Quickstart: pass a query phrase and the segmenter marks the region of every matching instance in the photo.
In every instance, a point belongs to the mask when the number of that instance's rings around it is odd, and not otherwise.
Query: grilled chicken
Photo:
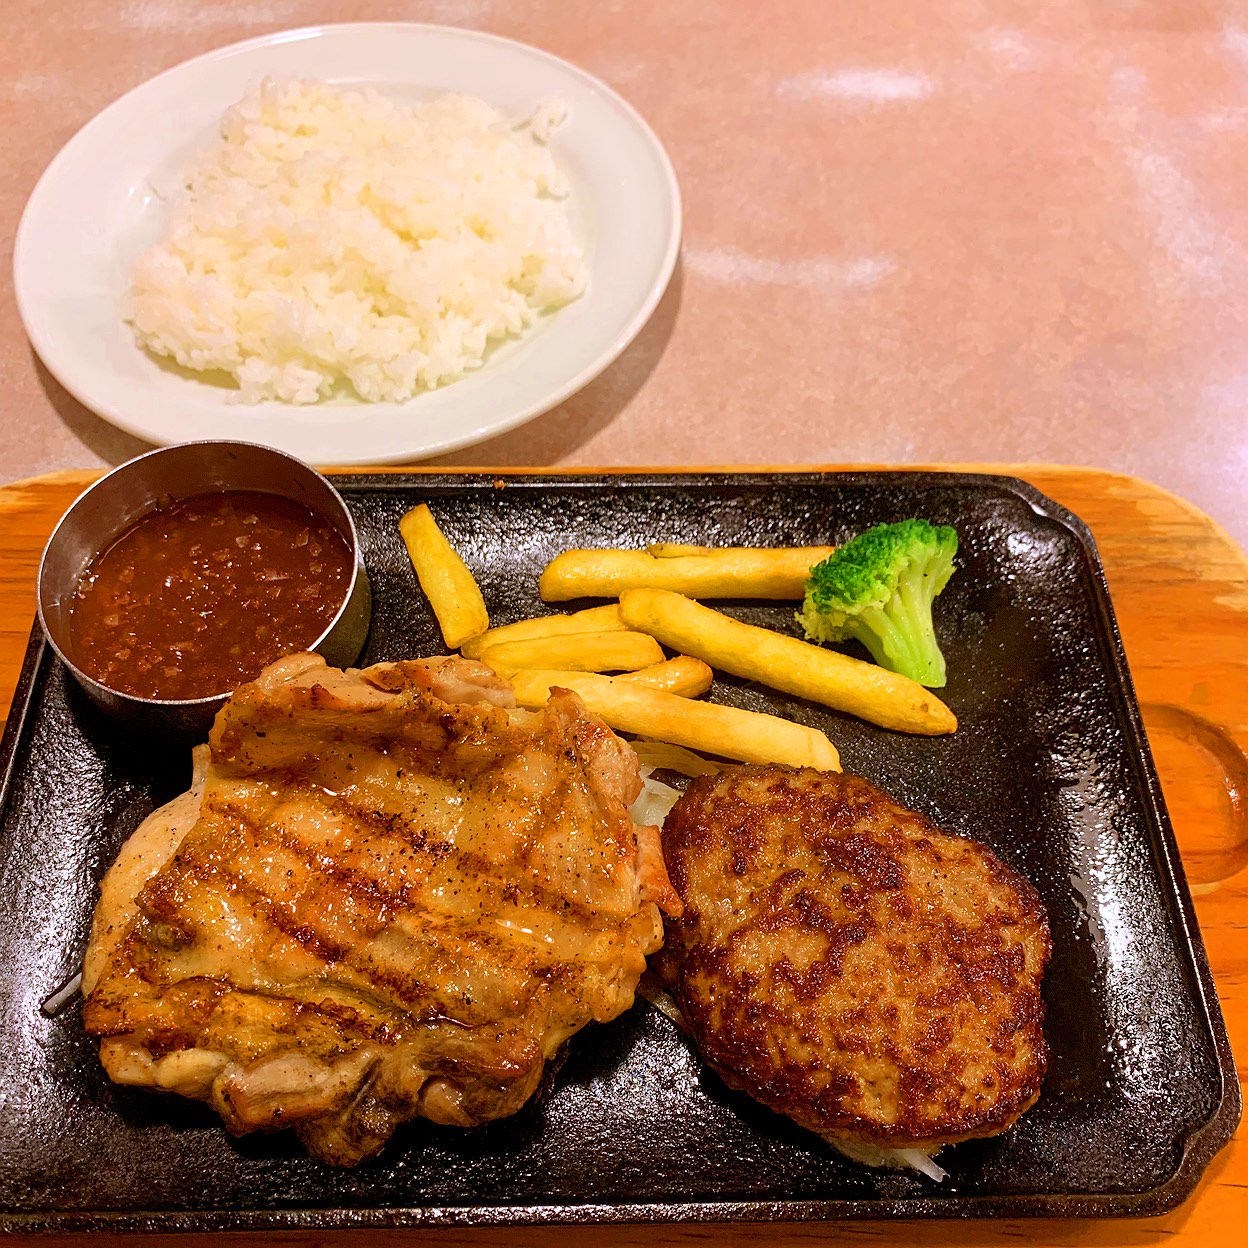
[[[730,1084],[824,1137],[853,1157],[874,1164],[927,1163],[895,1150],[929,1155],[945,1144],[1002,1132],[1036,1101],[1046,1066],[1041,979],[1051,950],[1047,919],[1034,887],[970,838],[947,835],[861,779],[843,774],[755,765],[696,780],[671,811],[662,830],[665,860],[686,911],[669,928],[657,964],[704,1059]]]
[[[660,908],[680,909],[663,867],[657,829],[633,826],[626,809],[641,787],[634,752],[569,692],[555,692],[541,713],[513,709],[510,688],[482,665],[456,658],[378,665],[359,672],[330,670],[317,655],[298,655],[279,661],[231,698],[197,756],[193,789],[151,816],[128,841],[102,885],[84,969],[85,1026],[100,1037],[102,1063],[117,1082],[173,1091],[211,1103],[233,1133],[293,1126],[313,1155],[330,1164],[351,1165],[381,1150],[398,1124],[415,1116],[467,1127],[513,1113],[534,1093],[547,1062],[566,1039],[591,1020],[608,1021],[630,1006],[646,957],[662,943]]]

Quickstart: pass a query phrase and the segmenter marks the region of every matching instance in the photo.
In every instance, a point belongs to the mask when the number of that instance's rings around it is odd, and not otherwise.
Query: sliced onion
[[[42,1002],[41,1009],[44,1015],[50,1018],[58,1014],[80,992],[82,981],[82,975],[79,971],[62,987],[53,993]]]
[[[935,1162],[931,1155],[920,1149],[911,1148],[894,1150],[898,1159],[908,1166],[920,1172],[938,1183],[948,1177],[947,1172]]]
[[[825,1133],[823,1138],[845,1156],[856,1162],[872,1167],[911,1168],[940,1183],[947,1177],[947,1172],[933,1161],[932,1153],[940,1150],[939,1145],[930,1151],[919,1148],[889,1148],[862,1141],[848,1140]]]
[[[684,1031],[685,1027],[683,1016],[675,1000],[668,991],[660,986],[648,974],[643,976],[636,992]]]
[[[634,823],[641,825],[662,826],[667,815],[681,795],[679,791],[649,776],[649,768],[642,768],[643,786],[642,791],[629,808],[629,814]]]
[[[636,740],[632,742],[641,765],[652,770],[666,769],[691,777],[718,774],[724,765],[705,758],[683,747],[668,743],[649,740]]]

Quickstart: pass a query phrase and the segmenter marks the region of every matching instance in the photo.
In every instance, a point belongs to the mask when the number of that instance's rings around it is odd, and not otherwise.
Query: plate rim
[[[388,31],[432,34],[466,42],[490,44],[544,62],[578,79],[584,86],[606,97],[645,140],[666,188],[665,209],[670,215],[670,227],[647,293],[624,324],[591,361],[551,391],[500,420],[427,439],[417,447],[353,456],[348,448],[331,462],[345,467],[416,462],[487,441],[523,425],[568,400],[610,367],[636,339],[653,315],[672,282],[683,240],[683,202],[673,162],[658,134],[637,108],[605,81],[575,63],[535,45],[494,32],[431,22],[368,20],[308,24],[249,37],[189,57],[132,86],[93,114],[62,145],[43,168],[26,198],[15,232],[10,270],[15,302],[25,336],[42,364],[62,388],[91,413],[121,431],[153,445],[172,445],[183,437],[155,435],[150,426],[99,401],[72,368],[66,372],[64,357],[53,341],[52,326],[42,321],[29,289],[30,233],[37,221],[40,195],[47,195],[96,128],[102,128],[135,98],[192,69],[271,47],[359,33],[378,34]],[[404,403],[414,403],[432,391],[419,393]],[[273,404],[285,412],[299,405]],[[308,411],[326,411],[321,405],[312,404]]]
[[[1222,1011],[1136,695],[1101,558],[1090,529],[1080,517],[1025,480],[1007,475],[925,469],[673,470],[450,469],[335,474],[335,486],[343,490],[468,489],[483,492],[511,488],[677,487],[766,484],[781,480],[797,484],[931,486],[966,486],[1015,496],[1040,515],[1069,530],[1076,539],[1092,581],[1094,605],[1112,674],[1131,766],[1142,786],[1150,843],[1164,855],[1154,859],[1167,909],[1182,921],[1182,940],[1175,947],[1215,1055],[1221,1093],[1207,1119],[1177,1142],[1180,1156],[1168,1179],[1141,1192],[962,1196],[951,1199],[926,1196],[876,1199],[673,1201],[619,1203],[350,1207],[343,1206],[261,1210],[12,1212],[0,1208],[0,1232],[57,1233],[95,1229],[119,1231],[335,1230],[355,1228],[474,1227],[554,1225],[757,1223],[886,1222],[917,1218],[930,1220],[1146,1217],[1172,1211],[1192,1194],[1212,1159],[1231,1138],[1242,1114],[1242,1095]],[[30,715],[35,689],[52,656],[35,619],[9,722],[0,741],[0,861],[8,845],[3,833],[14,757]]]

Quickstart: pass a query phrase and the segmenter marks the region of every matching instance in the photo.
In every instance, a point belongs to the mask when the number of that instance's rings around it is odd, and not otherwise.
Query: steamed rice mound
[[[568,191],[544,141],[560,117],[556,106],[540,107],[530,122],[518,124],[477,98],[447,95],[422,105],[401,105],[370,90],[346,90],[311,81],[265,82],[224,115],[219,143],[199,156],[186,176],[186,196],[173,206],[164,238],[135,266],[129,315],[140,346],[194,371],[223,370],[236,380],[241,403],[269,399],[305,404],[348,389],[367,401],[401,401],[479,368],[490,345],[525,330],[538,316],[580,295],[588,274],[562,202]]]

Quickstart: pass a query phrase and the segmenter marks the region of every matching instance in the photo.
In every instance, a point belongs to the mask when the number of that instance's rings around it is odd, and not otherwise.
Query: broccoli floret
[[[918,518],[897,523],[879,525],[854,538],[812,569],[806,583],[804,606],[796,617],[809,639],[822,642],[856,639],[866,646],[878,664],[932,688],[945,686],[946,665],[934,633],[931,604],[952,576],[958,540],[954,527],[936,526]]]

